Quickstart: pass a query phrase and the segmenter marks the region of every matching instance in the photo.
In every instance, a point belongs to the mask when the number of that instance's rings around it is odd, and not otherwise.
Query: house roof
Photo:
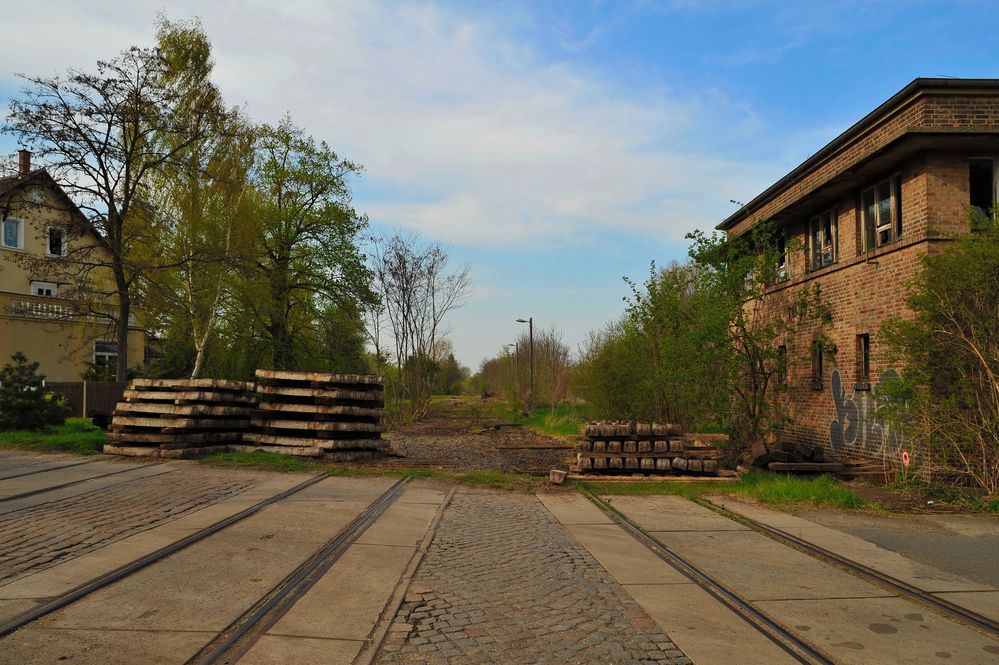
[[[728,230],[757,210],[830,156],[883,120],[917,92],[929,90],[965,90],[985,88],[999,90],[999,79],[916,78],[902,89],[827,144],[791,171],[716,226],[717,230]]]
[[[95,234],[101,242],[105,242],[103,236],[91,223],[75,203],[44,167],[30,171],[27,175],[8,176],[0,178],[0,200],[20,187],[32,184],[46,186],[55,191],[60,198],[65,202],[71,215],[83,231],[89,231]]]

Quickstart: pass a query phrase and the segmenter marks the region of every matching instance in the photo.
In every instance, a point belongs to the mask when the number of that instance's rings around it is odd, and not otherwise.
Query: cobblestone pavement
[[[0,581],[7,581],[95,549],[110,542],[177,517],[243,491],[258,482],[254,476],[229,473],[224,474],[190,468],[180,471],[122,482],[108,487],[0,515]]]
[[[437,533],[379,654],[377,663],[517,663],[660,663],[689,664],[689,660],[584,548],[577,544],[534,496],[466,491],[455,496],[441,520]]]

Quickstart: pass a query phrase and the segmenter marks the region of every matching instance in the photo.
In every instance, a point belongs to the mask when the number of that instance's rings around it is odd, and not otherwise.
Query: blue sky
[[[19,88],[13,73],[54,74],[72,65],[84,67],[133,43],[149,44],[157,10],[175,19],[199,16],[215,47],[216,78],[231,104],[244,104],[250,116],[271,123],[289,110],[297,122],[367,169],[355,185],[356,205],[368,214],[375,229],[409,228],[450,245],[455,262],[470,263],[474,289],[465,306],[450,319],[451,335],[459,360],[472,367],[518,335],[516,318],[533,316],[538,326],[558,325],[572,346],[621,312],[625,275],[642,280],[652,259],[662,264],[685,256],[684,234],[694,228],[708,229],[735,209],[730,200],[747,201],[917,76],[997,77],[999,2],[778,2],[677,0],[670,2],[231,2],[54,3],[19,3],[8,9],[0,75],[2,103]],[[0,153],[17,150],[9,137],[0,137]]]

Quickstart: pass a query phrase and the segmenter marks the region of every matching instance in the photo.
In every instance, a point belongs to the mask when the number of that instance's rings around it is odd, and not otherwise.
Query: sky
[[[457,358],[473,370],[523,331],[515,319],[533,317],[537,329],[556,326],[573,349],[590,333],[620,316],[629,290],[622,277],[645,280],[652,260],[661,265],[685,258],[688,231],[708,230],[771,184],[916,77],[999,77],[999,3],[988,1],[773,2],[748,0],[410,2],[342,1],[86,2],[56,0],[28,3],[2,0],[6,34],[0,49],[0,108],[22,87],[16,74],[52,76],[72,67],[85,69],[131,45],[152,45],[156,13],[177,20],[199,17],[214,47],[215,78],[230,105],[241,105],[257,121],[275,123],[285,114],[366,170],[353,184],[355,206],[369,217],[374,234],[413,230],[450,248],[453,263],[469,265],[473,290],[448,322]],[[19,148],[9,136],[0,136],[0,155]]]

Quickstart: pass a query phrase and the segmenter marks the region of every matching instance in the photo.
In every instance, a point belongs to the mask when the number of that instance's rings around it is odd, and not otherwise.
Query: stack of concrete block
[[[135,379],[129,386],[114,411],[104,452],[111,454],[181,458],[227,450],[228,444],[238,443],[249,426],[256,402],[253,383],[213,379]]]
[[[315,457],[334,462],[362,461],[385,456],[389,443],[383,439],[384,393],[382,376],[272,370],[256,370],[258,409],[252,419],[252,430],[243,436],[243,443],[231,446],[235,450],[260,450],[298,456]]]
[[[718,463],[721,453],[718,449],[700,439],[685,438],[679,425],[628,421],[607,421],[593,423],[585,427],[577,452],[577,467],[580,472],[615,473],[698,474],[715,475],[718,470]]]

